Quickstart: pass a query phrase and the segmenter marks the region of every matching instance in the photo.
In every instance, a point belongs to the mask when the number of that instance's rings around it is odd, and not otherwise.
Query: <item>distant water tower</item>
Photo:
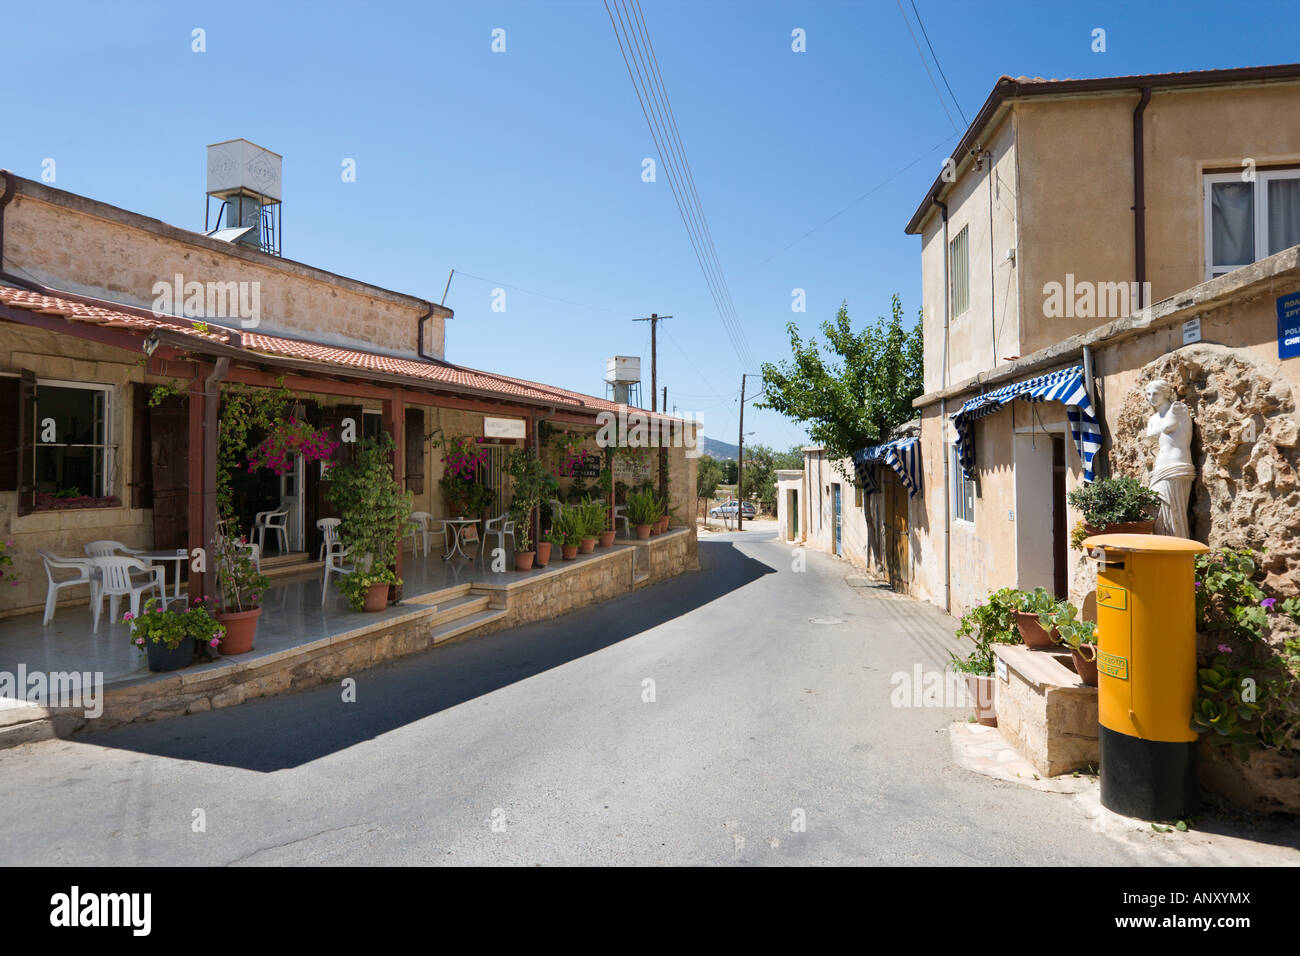
[[[207,146],[207,200],[205,210],[205,234],[214,238],[255,248],[276,256],[281,255],[281,221],[282,157],[244,139],[234,139]],[[215,219],[210,219],[213,198],[219,201]]]
[[[635,407],[640,407],[640,395],[641,367],[640,358],[636,356],[613,356],[608,359],[605,378],[606,386],[606,396],[616,403],[625,404]]]

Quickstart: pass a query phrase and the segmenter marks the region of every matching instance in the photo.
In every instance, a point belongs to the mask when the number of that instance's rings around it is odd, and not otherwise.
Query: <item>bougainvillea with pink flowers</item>
[[[478,468],[488,461],[488,451],[482,446],[483,438],[463,437],[449,438],[442,439],[441,444],[443,454],[441,460],[444,466],[444,473],[466,480],[471,480],[476,476]]]
[[[586,465],[599,461],[601,456],[597,453],[581,448],[585,440],[583,436],[560,432],[553,436],[551,444],[555,452],[557,462],[555,473],[556,477],[570,477]]]
[[[249,455],[248,471],[253,472],[262,467],[270,468],[277,476],[293,473],[297,456],[302,455],[308,462],[327,461],[339,447],[341,443],[332,439],[326,429],[319,429],[307,422],[300,422],[292,416],[285,422],[278,423]]]

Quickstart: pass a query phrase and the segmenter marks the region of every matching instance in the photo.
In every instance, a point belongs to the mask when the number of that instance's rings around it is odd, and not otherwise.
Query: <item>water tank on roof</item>
[[[611,384],[626,384],[639,383],[641,379],[640,357],[636,356],[614,356],[607,359],[606,376],[606,383]]]

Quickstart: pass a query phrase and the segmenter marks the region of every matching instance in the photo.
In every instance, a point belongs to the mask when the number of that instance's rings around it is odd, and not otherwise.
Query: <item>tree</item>
[[[766,399],[755,407],[773,409],[807,426],[810,437],[834,459],[846,458],[857,449],[886,441],[894,428],[916,416],[911,401],[920,395],[923,387],[922,328],[920,317],[912,330],[903,329],[903,309],[897,293],[891,298],[891,315],[856,333],[851,326],[846,302],[841,305],[835,319],[821,324],[830,352],[825,359],[815,338],[803,344],[795,322],[788,323],[793,359],[779,364],[763,363],[762,372]]]
[[[717,488],[723,477],[723,472],[720,462],[711,456],[705,455],[699,459],[697,466],[697,497],[704,502],[706,523],[707,525],[707,502],[715,496]]]
[[[752,501],[757,501],[762,510],[775,514],[777,492],[775,471],[777,467],[776,460],[777,454],[769,447],[760,443],[745,446],[744,479],[745,498]]]

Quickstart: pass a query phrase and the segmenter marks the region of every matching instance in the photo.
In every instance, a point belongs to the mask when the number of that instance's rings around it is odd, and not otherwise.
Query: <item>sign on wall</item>
[[[498,418],[484,417],[484,437],[489,438],[520,439],[526,438],[527,430],[527,424],[524,419],[506,418]]]
[[[1278,358],[1286,358],[1300,356],[1300,292],[1296,292],[1277,298],[1276,303],[1278,322]]]

